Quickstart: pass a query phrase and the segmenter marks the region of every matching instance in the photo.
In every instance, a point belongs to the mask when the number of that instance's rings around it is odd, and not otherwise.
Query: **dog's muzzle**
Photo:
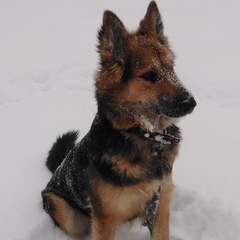
[[[159,101],[158,105],[154,104],[150,107],[152,112],[156,113],[154,114],[164,115],[168,117],[176,118],[184,116],[191,113],[193,111],[197,104],[194,98],[189,93],[185,92],[183,94],[175,96],[168,94],[163,94],[159,96]]]

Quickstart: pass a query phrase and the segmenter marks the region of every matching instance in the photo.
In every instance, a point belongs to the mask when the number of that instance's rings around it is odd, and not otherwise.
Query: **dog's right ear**
[[[98,33],[98,51],[100,55],[102,62],[119,62],[121,63],[124,57],[124,52],[126,44],[126,35],[127,33],[125,28],[123,24],[119,18],[112,12],[108,10],[104,12],[103,19],[103,23],[101,28]]]

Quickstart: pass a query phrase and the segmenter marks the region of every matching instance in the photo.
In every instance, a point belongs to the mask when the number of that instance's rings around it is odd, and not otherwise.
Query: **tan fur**
[[[142,166],[136,165],[136,164],[134,165],[127,161],[123,157],[116,155],[111,158],[111,162],[114,163],[115,167],[112,169],[116,169],[114,170],[117,171],[121,174],[126,174],[126,176],[131,177],[137,178],[141,177],[142,173]]]
[[[46,197],[51,200],[50,201],[54,210],[53,212],[53,216],[55,220],[63,230],[73,237],[81,237],[89,233],[90,231],[90,218],[79,212],[78,212],[71,207],[64,199],[53,193],[50,192],[45,194],[45,198]]]
[[[124,157],[120,155],[114,155],[111,158],[107,152],[103,157],[102,160],[113,163],[113,169],[117,172],[125,175],[128,177],[132,177],[137,179],[141,178],[141,177],[145,171],[147,171],[149,163],[148,160],[151,156],[152,154],[150,150],[150,148],[146,148],[146,142],[141,138],[139,138],[133,135],[134,136],[131,136],[139,147],[142,146],[141,151],[141,153],[142,161],[138,163],[134,163],[134,164],[129,161]]]
[[[107,184],[104,182],[100,182],[97,190],[100,198],[101,198],[103,205],[102,207],[104,212],[106,215],[111,214],[115,215],[122,219],[122,221],[127,220],[131,218],[145,210],[145,206],[146,202],[150,200],[152,196],[157,190],[160,184],[160,180],[155,180],[151,182],[145,181],[147,182],[142,182],[138,184],[127,186],[122,187],[114,186],[111,184]]]
[[[88,233],[91,225],[94,240],[114,240],[116,228],[122,223],[138,219],[148,227],[152,236],[152,240],[170,240],[169,229],[170,205],[174,189],[172,178],[172,169],[174,160],[178,153],[179,145],[177,140],[181,139],[179,130],[176,126],[177,119],[191,112],[195,101],[191,95],[182,85],[174,70],[174,54],[165,35],[161,17],[155,2],[151,0],[146,15],[135,32],[128,32],[119,18],[112,11],[104,11],[103,23],[98,35],[98,50],[100,57],[100,65],[95,77],[95,94],[98,106],[98,112],[89,132],[78,146],[68,154],[63,165],[70,163],[71,168],[60,168],[60,174],[56,175],[61,179],[64,175],[63,171],[69,171],[71,178],[70,184],[66,184],[67,191],[57,184],[57,192],[64,197],[71,191],[71,203],[84,211],[89,217],[75,210],[62,198],[51,192],[45,193],[45,208],[55,222],[65,231],[74,237],[81,237]],[[155,216],[155,202],[159,194],[161,189],[157,211]],[[65,183],[65,177],[60,182]],[[49,191],[55,191],[54,187]]]
[[[178,155],[179,149],[179,145],[171,145],[169,146],[165,146],[165,148],[163,150],[163,157],[164,167],[170,171],[171,171],[172,167],[173,167],[174,161],[177,155]],[[179,134],[177,134],[176,137],[181,140],[181,138]]]
[[[169,230],[170,210],[170,205],[174,189],[174,186],[172,182],[172,174],[168,174],[170,175],[165,176],[161,184],[161,191],[160,196],[159,203],[153,228],[152,236],[152,240],[169,240],[170,238]]]
[[[94,216],[93,214],[92,220],[93,238],[95,240],[114,240],[115,232],[116,229],[119,224],[118,220],[120,219],[109,217],[111,216]]]
[[[138,122],[136,120],[129,116],[121,116],[117,111],[115,112],[107,113],[107,117],[112,123],[114,128],[119,129],[128,129],[137,126]]]
[[[139,36],[137,32],[135,34],[129,37],[128,39],[131,56],[134,61],[133,70],[134,70],[133,75],[134,76],[130,82],[119,91],[118,95],[118,99],[131,102],[142,101],[156,100],[156,96],[162,93],[168,93],[175,94],[175,90],[173,86],[169,81],[166,74],[162,74],[162,80],[154,84],[150,82],[145,81],[141,77],[144,73],[154,68],[157,72],[161,72],[161,68],[169,68],[169,72],[172,72],[172,64],[174,59],[165,46],[160,45],[156,46],[156,37],[151,40],[151,38],[146,40],[146,37]],[[164,84],[164,88],[162,87]]]
[[[131,220],[136,217],[141,217],[144,213],[146,207],[146,203],[152,198],[152,196],[158,189],[161,181],[159,180],[148,181],[142,182],[138,184],[127,186],[122,187],[109,184],[100,180],[94,184],[96,191],[97,196],[100,200],[102,204],[98,210],[96,215],[93,208],[93,227],[94,239],[101,240],[111,240],[115,238],[113,238],[116,227],[121,223]]]
[[[114,128],[121,129],[128,129],[137,126],[141,124],[144,129],[148,130],[142,121],[142,116],[151,121],[152,125],[160,127],[155,130],[162,130],[171,124],[170,120],[161,116],[157,116],[151,112],[146,110],[148,108],[143,104],[156,103],[158,97],[161,93],[175,95],[176,91],[173,82],[169,81],[169,74],[172,74],[171,77],[176,82],[178,78],[173,72],[172,67],[174,58],[172,54],[170,54],[166,46],[156,45],[156,36],[149,37],[146,39],[137,32],[128,35],[129,52],[131,52],[131,58],[134,65],[132,67],[133,71],[131,81],[123,85],[121,84],[122,70],[117,64],[112,66],[111,68],[104,68],[104,72],[97,73],[95,77],[96,81],[96,87],[99,93],[105,94],[106,93],[111,93],[111,96],[114,96],[116,102],[121,104],[122,109],[119,109],[119,106],[115,107],[113,102],[111,106],[112,111],[107,113],[107,117],[113,124]],[[154,70],[161,73],[161,81],[154,83],[149,82],[140,77],[145,73],[152,69],[156,69]],[[163,67],[167,73],[162,72]],[[115,76],[112,80],[109,76]],[[142,104],[137,105],[138,102]],[[170,69],[167,72],[166,69]]]

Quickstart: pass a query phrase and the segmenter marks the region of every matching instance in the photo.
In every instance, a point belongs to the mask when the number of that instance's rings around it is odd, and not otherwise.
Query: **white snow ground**
[[[95,51],[96,33],[101,23],[103,9],[110,9],[116,12],[128,28],[135,29],[145,13],[148,4],[147,0],[126,0],[118,1],[106,0],[100,1],[68,0],[0,0],[0,7],[0,191],[0,240],[50,240],[54,239],[65,240],[70,238],[54,226],[46,213],[42,211],[40,193],[48,181],[51,175],[44,165],[47,153],[56,136],[70,129],[81,129],[81,137],[87,132],[96,111],[96,106],[93,94],[93,82],[92,77],[97,66],[98,57]],[[184,138],[181,144],[181,151],[174,168],[174,178],[176,189],[171,211],[171,232],[173,236],[182,240],[227,240],[240,239],[240,155],[239,151],[240,135],[240,69],[239,64],[240,48],[239,44],[240,10],[240,0],[205,0],[199,1],[157,0],[158,4],[163,17],[167,34],[178,57],[176,67],[179,76],[197,99],[198,105],[192,115],[182,119],[181,126]],[[124,226],[118,230],[116,240],[150,240],[147,229],[136,226],[131,231]]]

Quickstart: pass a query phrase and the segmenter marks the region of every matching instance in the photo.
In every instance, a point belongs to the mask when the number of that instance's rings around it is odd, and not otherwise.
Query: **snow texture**
[[[105,9],[115,11],[129,29],[135,29],[145,14],[149,0],[115,1],[103,0],[100,5],[98,0],[89,1],[43,0],[1,0],[0,7],[0,157],[1,164],[0,173],[0,240],[70,240],[67,235],[54,226],[48,215],[42,210],[41,193],[51,176],[44,163],[48,152],[57,135],[72,129],[80,129],[81,137],[87,132],[96,112],[93,87],[93,75],[97,68],[98,58],[96,51],[96,36],[102,20],[102,14]],[[193,94],[198,104],[193,113],[180,121],[183,137],[179,156],[174,166],[173,174],[176,188],[171,208],[171,233],[174,240],[231,240],[240,238],[240,179],[239,175],[240,161],[239,145],[240,139],[240,74],[239,61],[240,51],[239,40],[240,2],[236,0],[209,0],[195,1],[161,0],[157,2],[163,18],[166,33],[177,56],[176,71],[181,80]],[[147,228],[135,225],[131,230],[126,226],[119,227],[116,236],[117,240],[150,240]]]

